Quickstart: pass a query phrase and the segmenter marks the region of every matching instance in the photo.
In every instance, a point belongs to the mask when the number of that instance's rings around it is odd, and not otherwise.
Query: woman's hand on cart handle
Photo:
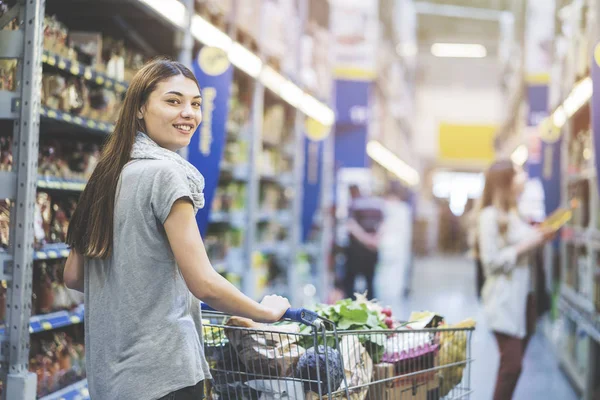
[[[278,320],[271,322],[276,322],[280,320],[286,319],[312,326],[320,326],[321,323],[319,315],[313,311],[301,308],[293,309],[295,308],[288,308],[285,312]],[[205,303],[201,303],[202,311],[216,311],[211,307]]]
[[[281,296],[273,295],[269,295],[264,297],[260,304],[264,309],[264,317],[256,322],[272,323],[276,322],[282,319],[287,310],[291,309],[291,306],[287,298]]]

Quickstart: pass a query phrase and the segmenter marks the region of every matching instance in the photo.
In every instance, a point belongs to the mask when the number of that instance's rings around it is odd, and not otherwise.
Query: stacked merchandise
[[[316,313],[337,325],[337,336],[331,330],[324,335],[314,333],[313,328],[295,323],[284,323],[268,326],[237,317],[213,316],[211,320],[205,320],[204,333],[206,353],[214,380],[207,387],[210,399],[272,399],[285,397],[299,399],[319,399],[319,392],[325,397],[329,394],[335,399],[345,398],[346,384],[352,400],[382,400],[403,398],[415,400],[449,398],[461,398],[470,390],[468,371],[470,364],[469,341],[475,321],[467,320],[454,326],[448,326],[440,316],[426,312],[411,314],[409,323],[397,321],[390,310],[359,295],[356,301],[344,300],[332,305],[318,305]]]
[[[560,266],[553,274],[556,278],[558,318],[552,318],[549,322],[547,331],[551,340],[555,344],[563,369],[583,398],[591,398],[600,392],[600,388],[597,384],[600,373],[600,301],[599,263],[600,223],[597,169],[594,162],[599,157],[594,152],[594,134],[592,121],[597,118],[591,97],[595,86],[593,69],[598,67],[590,63],[599,61],[590,54],[597,54],[596,11],[597,5],[594,1],[571,2],[561,0],[556,3],[556,23],[553,53],[553,63],[550,87],[550,106],[553,113],[548,119],[548,134],[543,137],[547,142],[545,153],[561,152],[561,174],[560,179],[563,207],[571,210],[573,217],[561,233]],[[562,12],[568,5],[570,13]],[[549,185],[557,182],[551,179]]]

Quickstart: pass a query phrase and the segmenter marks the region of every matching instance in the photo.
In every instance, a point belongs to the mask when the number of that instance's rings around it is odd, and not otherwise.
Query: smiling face
[[[202,119],[200,91],[195,82],[183,75],[176,75],[158,83],[146,102],[138,112],[137,118],[143,120],[146,129],[145,133],[161,147],[175,151],[187,146]]]

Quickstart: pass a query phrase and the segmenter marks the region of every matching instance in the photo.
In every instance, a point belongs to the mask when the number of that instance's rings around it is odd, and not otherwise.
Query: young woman
[[[497,161],[486,172],[485,187],[482,195],[477,227],[478,256],[483,266],[485,277],[485,282],[482,292],[482,300],[486,318],[497,340],[500,353],[500,363],[494,395],[494,400],[506,400],[511,399],[520,375],[523,358],[534,320],[532,298],[529,294],[532,287],[528,253],[553,237],[556,232],[534,228],[521,219],[517,211],[517,200],[523,189],[526,179],[525,173],[510,161]]]
[[[191,71],[181,64],[166,60],[155,60],[143,67],[131,81],[114,132],[110,136],[70,223],[67,241],[71,248],[64,274],[66,285],[85,293],[85,337],[88,386],[93,400],[168,399],[203,399],[203,380],[210,377],[201,342],[201,319],[198,299],[221,311],[265,322],[276,322],[291,305],[285,298],[269,295],[259,304],[242,294],[212,268],[196,224],[195,212],[204,205],[202,174],[174,151],[188,145],[201,120],[201,96],[198,83]]]

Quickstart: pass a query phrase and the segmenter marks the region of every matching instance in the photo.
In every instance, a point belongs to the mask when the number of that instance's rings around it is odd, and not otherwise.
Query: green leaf
[[[366,324],[369,328],[376,329],[381,328],[381,321],[378,317],[378,316],[374,314],[370,314],[368,317]]]
[[[354,321],[353,321],[349,319],[342,319],[337,325],[337,329],[342,330],[348,330],[354,325],[355,325]]]
[[[340,314],[343,318],[348,319],[355,323],[359,325],[363,325],[367,323],[368,317],[368,312],[359,307],[348,307],[342,306],[341,309]]]

